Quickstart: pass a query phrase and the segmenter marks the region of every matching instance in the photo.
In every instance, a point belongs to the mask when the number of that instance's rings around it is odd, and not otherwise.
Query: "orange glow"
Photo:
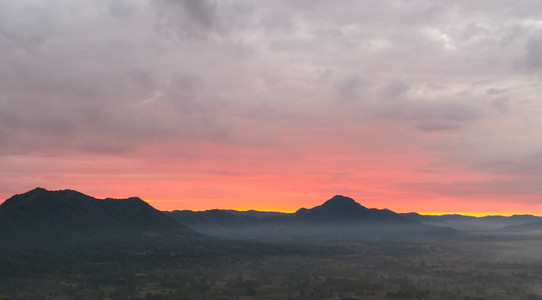
[[[313,144],[319,151],[306,151],[307,145],[302,145],[289,151],[277,152],[265,147],[244,147],[236,145],[222,145],[219,151],[204,142],[194,146],[190,153],[163,152],[161,156],[153,153],[160,150],[149,148],[144,155],[65,153],[54,156],[12,156],[4,165],[5,170],[22,170],[22,174],[5,175],[4,181],[8,182],[11,190],[2,190],[0,195],[4,200],[16,193],[21,193],[39,186],[50,190],[73,189],[98,198],[114,197],[119,198],[138,196],[160,210],[204,210],[216,208],[245,210],[252,209],[270,211],[293,212],[303,207],[308,208],[319,205],[336,194],[349,196],[367,208],[385,208],[398,212],[435,212],[469,214],[478,216],[490,214],[542,214],[542,205],[538,194],[513,194],[507,191],[494,190],[505,177],[480,173],[449,165],[443,166],[434,166],[430,156],[406,147],[399,152],[387,152],[377,147],[355,147],[356,140],[337,144],[320,142]],[[481,182],[487,185],[472,185],[468,182]],[[164,146],[160,149],[174,149]]]
[[[466,216],[478,217],[493,216],[503,216],[524,215],[534,215],[530,212],[520,212],[501,211],[497,212],[419,212],[419,214],[426,215],[433,215],[438,216],[443,215],[458,214]],[[534,214],[535,216],[542,216],[539,214]]]

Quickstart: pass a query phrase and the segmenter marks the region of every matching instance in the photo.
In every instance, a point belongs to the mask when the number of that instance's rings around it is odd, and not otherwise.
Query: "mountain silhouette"
[[[225,210],[191,211],[177,211],[166,213],[180,223],[199,232],[214,236],[231,239],[270,240],[313,239],[333,239],[338,238],[357,239],[391,237],[426,236],[450,236],[457,233],[454,229],[421,224],[417,221],[409,219],[390,210],[384,209],[380,210],[367,208],[348,197],[337,195],[320,205],[309,209],[302,208],[292,214],[269,215],[257,217],[235,215]]]
[[[15,276],[21,275],[42,277],[57,272],[69,274],[95,274],[111,281],[126,276],[121,274],[147,273],[154,269],[171,268],[180,268],[197,264],[209,264],[240,257],[244,257],[277,252],[274,248],[259,244],[224,240],[198,233],[177,222],[140,199],[135,197],[124,199],[97,199],[73,190],[49,191],[42,188],[37,188],[26,193],[13,196],[0,205],[0,274]],[[100,299],[105,297],[95,296]]]
[[[140,199],[135,197],[126,199],[97,199],[73,190],[49,191],[42,188],[37,188],[26,193],[13,196],[0,205],[0,238],[6,243],[18,244],[23,243],[44,246],[57,246],[76,245],[80,246],[88,244],[95,246],[101,243],[112,244],[138,244],[160,240],[198,238],[199,234],[178,223]]]
[[[537,232],[538,233],[542,232],[542,221],[538,221],[534,222],[531,222],[522,224],[514,225],[510,225],[503,228],[503,231],[508,232],[514,232],[518,233],[522,232],[527,233]]]
[[[303,208],[298,210],[295,214],[297,221],[320,223],[323,222],[332,222],[334,223],[349,222],[391,223],[414,223],[413,221],[403,217],[396,213],[389,210],[369,209],[361,205],[351,198],[340,195],[336,195],[319,206],[314,207],[310,209]]]
[[[251,217],[262,218],[277,216],[283,216],[288,215],[288,213],[269,211],[260,211],[254,210],[250,209],[252,210],[241,211],[235,210],[221,210],[223,211],[234,215]]]
[[[182,224],[191,228],[197,226],[228,226],[226,227],[235,226],[246,226],[260,223],[261,219],[253,216],[245,215],[238,215],[225,210],[213,209],[212,210],[200,211],[182,210],[177,210],[170,212],[166,212],[167,215],[176,220]]]
[[[522,215],[502,216],[496,215],[480,217],[468,216],[456,214],[436,215],[423,215],[416,213],[403,213],[401,215],[407,218],[412,219],[425,224],[440,226],[445,226],[464,231],[474,231],[478,232],[483,231],[490,231],[499,230],[508,226],[513,226],[537,222],[542,220],[542,217],[530,215]]]

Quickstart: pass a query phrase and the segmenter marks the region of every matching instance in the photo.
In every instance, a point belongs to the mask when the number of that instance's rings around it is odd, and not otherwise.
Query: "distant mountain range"
[[[4,288],[17,281],[27,289],[32,289],[32,280],[39,278],[47,281],[47,289],[54,290],[60,282],[71,288],[70,277],[90,283],[87,288],[92,289],[96,285],[117,280],[120,288],[124,288],[124,277],[140,284],[139,274],[148,274],[147,279],[152,276],[158,285],[183,282],[192,275],[188,266],[218,268],[212,272],[220,272],[221,263],[233,263],[228,276],[239,271],[238,267],[252,266],[258,259],[246,265],[236,263],[247,259],[282,254],[297,256],[314,252],[323,257],[329,253],[351,253],[351,247],[367,247],[366,251],[380,251],[391,245],[392,253],[409,240],[464,239],[477,239],[480,235],[469,235],[441,225],[494,222],[490,224],[515,224],[535,220],[539,217],[525,216],[476,218],[460,216],[425,216],[417,214],[399,214],[387,209],[366,208],[351,198],[338,195],[313,208],[302,208],[291,214],[271,212],[219,210],[160,212],[139,198],[115,199],[98,199],[73,190],[49,191],[42,188],[37,188],[22,194],[15,195],[0,204],[0,278],[5,279],[16,279],[21,281],[1,280]],[[506,227],[502,231],[526,233],[542,230],[542,221]],[[173,270],[171,274],[184,274],[179,277],[156,276],[155,271],[164,269]],[[374,264],[394,264],[394,253],[383,261],[374,260]],[[107,295],[89,296],[90,298],[105,299]],[[182,294],[170,295],[185,299],[184,289]],[[53,274],[63,274],[61,280]],[[353,241],[353,246],[343,247]],[[318,259],[310,263],[319,264]],[[408,248],[409,253],[416,250]],[[186,272],[176,273],[179,269]],[[12,299],[26,298],[17,296]],[[352,260],[358,261],[357,255]]]
[[[367,238],[426,236],[453,236],[459,233],[455,230],[487,230],[542,221],[540,217],[526,215],[507,217],[495,216],[479,218],[458,215],[428,216],[415,213],[401,214],[385,209],[366,208],[351,198],[338,195],[313,208],[302,208],[293,213],[223,210],[160,212],[139,198],[117,199],[97,199],[73,190],[49,191],[42,188],[37,188],[26,193],[13,196],[0,205],[0,238],[3,242],[0,248],[20,247],[59,248],[73,247],[84,248],[98,248],[104,245],[112,249],[130,249],[152,245],[165,245],[169,247],[184,245],[194,246],[218,242],[208,236],[233,239],[249,239],[267,241],[286,239],[337,238],[362,239]],[[542,227],[541,222],[516,229]]]
[[[238,226],[280,223],[296,223],[329,224],[352,223],[377,223],[381,222],[392,223],[411,223],[416,222],[389,210],[368,209],[356,202],[351,198],[338,195],[332,198],[321,205],[310,209],[302,208],[292,214],[275,212],[241,211],[216,209],[204,211],[191,211],[189,210],[166,212],[169,216],[181,223],[189,227],[204,225],[221,226]]]
[[[170,212],[164,212],[164,213],[185,226],[192,228],[200,226],[220,226],[227,227],[248,226],[265,222],[267,219],[260,218],[250,215],[244,215],[235,212],[238,211],[213,209],[212,210],[200,211],[182,210],[178,210]]]
[[[279,212],[267,211],[247,210],[248,211],[228,210],[222,210],[222,211],[235,215],[243,216],[247,216],[259,218],[269,217],[276,216],[281,216],[288,215],[288,213]]]
[[[451,227],[458,230],[465,231],[491,231],[504,229],[505,227],[531,223],[542,221],[542,217],[530,215],[515,215],[507,217],[503,216],[495,216],[475,217],[456,214],[440,215],[423,215],[416,213],[404,213],[403,216],[410,219],[426,224]]]
[[[541,220],[534,222],[530,223],[518,224],[508,226],[503,229],[503,231],[508,232],[512,232],[529,233],[527,234],[536,233],[538,234],[542,233],[542,221]]]
[[[255,213],[247,214],[223,210],[191,211],[179,211],[167,212],[168,215],[180,223],[199,232],[214,236],[233,239],[275,240],[303,238],[307,239],[320,238],[336,238],[361,239],[379,237],[433,236],[458,234],[454,229],[425,225],[389,210],[370,209],[365,207],[348,197],[337,195],[320,205],[309,209],[303,208],[291,214],[276,214],[268,212],[264,215]]]
[[[435,226],[452,228],[461,231],[471,232],[506,231],[507,227],[514,228],[514,226],[542,221],[542,217],[530,215],[496,216],[475,217],[457,214],[439,215],[424,215],[416,213],[398,213],[385,209],[370,209],[365,207],[348,197],[337,195],[321,205],[310,209],[302,208],[291,214],[276,212],[243,211],[214,209],[205,211],[193,211],[189,210],[166,212],[169,216],[190,228],[213,235],[224,235],[232,238],[233,234],[226,234],[233,228],[237,230],[250,228],[256,234],[257,228],[266,226],[275,225],[312,223],[312,225],[326,224],[335,225],[343,223],[366,224],[366,225],[378,223],[391,224],[404,224],[409,222],[410,225],[418,223]],[[536,225],[524,225],[513,230],[522,230],[519,228],[536,228]]]

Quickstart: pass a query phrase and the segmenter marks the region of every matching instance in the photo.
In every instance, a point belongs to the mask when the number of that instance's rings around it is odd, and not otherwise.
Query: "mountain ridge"
[[[321,205],[309,209],[303,208],[298,210],[295,214],[301,221],[308,222],[332,222],[336,223],[343,222],[374,222],[411,223],[413,222],[409,219],[405,218],[394,212],[389,210],[382,210],[373,208],[369,209],[360,204],[351,198],[340,195],[336,195]]]
[[[132,197],[125,199],[98,199],[73,190],[48,191],[42,188],[37,188],[22,194],[16,194],[0,204],[0,236],[6,243],[15,244],[19,243],[51,245],[55,246],[78,245],[97,243],[136,244],[153,240],[150,236],[155,235],[160,236],[167,240],[172,236],[187,238],[197,238],[201,235],[176,222],[141,199],[136,197]]]
[[[335,239],[339,238],[354,239],[379,238],[386,237],[401,238],[409,236],[421,236],[452,235],[458,233],[450,228],[445,228],[422,224],[404,217],[388,209],[367,208],[358,203],[354,199],[340,195],[336,195],[320,205],[309,208],[301,208],[292,214],[257,218],[249,216],[242,216],[230,214],[223,210],[191,211],[175,211],[167,214],[177,221],[199,232],[223,238],[240,239],[261,239],[266,240],[301,239]]]
[[[542,217],[531,215],[524,215],[526,214],[508,216],[492,215],[480,217],[469,216],[458,214],[430,215],[424,215],[414,212],[409,213],[402,213],[401,215],[425,224],[440,226],[446,226],[465,231],[485,231],[500,230],[509,226],[513,226],[542,221]]]
[[[340,234],[372,236],[379,232],[386,233],[401,232],[451,232],[450,220],[463,222],[469,226],[475,222],[511,222],[512,218],[496,216],[479,218],[458,215],[442,216],[430,216],[414,213],[400,214],[387,209],[367,208],[348,196],[336,195],[313,208],[300,208],[294,213],[262,212],[251,210],[242,212],[238,211],[216,209],[204,211],[178,210],[170,212],[160,212],[138,197],[119,199],[110,198],[98,199],[70,189],[51,191],[39,187],[22,194],[16,194],[0,204],[0,237],[11,242],[26,240],[41,241],[61,241],[65,244],[76,243],[89,240],[104,241],[108,240],[119,241],[140,240],[151,241],[148,237],[154,235],[167,239],[173,236],[202,238],[200,233],[222,237],[229,237],[237,231],[249,232],[251,237],[264,240],[269,236],[280,236],[281,234],[316,235],[325,233],[329,235]],[[513,222],[524,222],[537,219],[531,216],[513,216]]]

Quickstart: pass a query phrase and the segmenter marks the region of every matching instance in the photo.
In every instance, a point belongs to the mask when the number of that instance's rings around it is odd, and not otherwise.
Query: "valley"
[[[450,228],[427,225],[392,212],[366,209],[350,198],[334,197],[316,208],[300,210],[302,215],[271,214],[265,217],[243,216],[234,212],[191,213],[191,224],[183,225],[169,213],[158,212],[141,200],[106,200],[100,200],[72,191],[49,191],[38,189],[15,197],[0,206],[0,227],[4,243],[0,247],[0,299],[219,299],[223,300],[276,299],[497,299],[542,299],[542,255],[538,251],[542,246],[542,236],[531,230],[537,222],[510,230],[507,226],[492,232],[467,233]],[[9,218],[8,211],[32,217]],[[197,230],[205,221],[207,230],[204,235]],[[80,213],[78,218],[67,218],[76,212]],[[107,225],[89,221],[99,219]],[[371,221],[363,216],[370,212]],[[54,213],[57,217],[53,219],[47,217]],[[117,209],[119,204],[122,208],[122,214]]]

